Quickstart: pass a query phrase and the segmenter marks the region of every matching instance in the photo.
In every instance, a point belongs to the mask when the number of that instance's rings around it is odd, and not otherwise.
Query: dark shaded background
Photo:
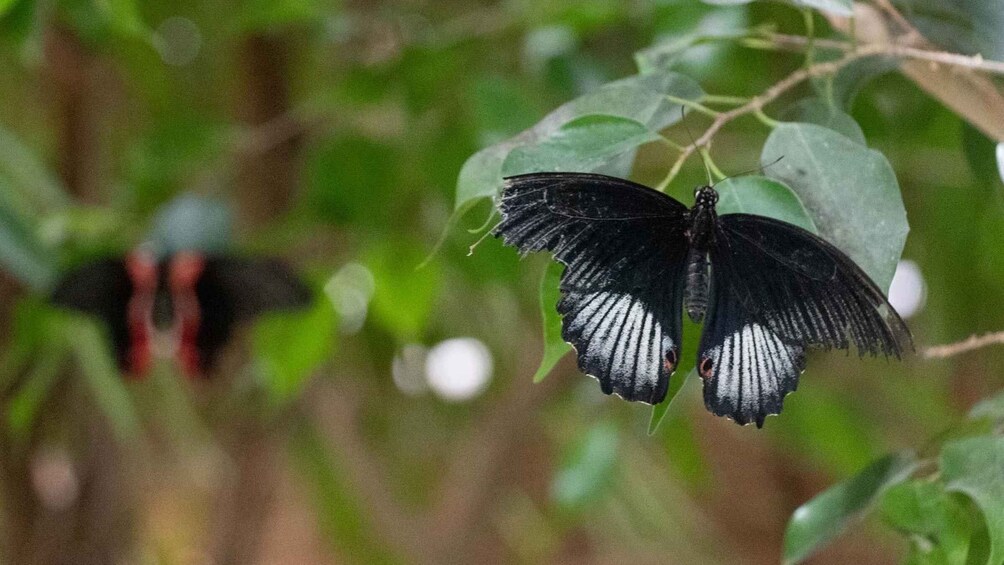
[[[9,271],[0,278],[0,417],[0,504],[4,517],[0,549],[9,563],[370,563],[387,562],[776,563],[786,522],[797,505],[891,449],[922,446],[1000,384],[1001,351],[992,348],[944,361],[859,361],[840,352],[814,355],[799,390],[761,431],[708,415],[692,385],[656,435],[646,436],[649,409],[607,398],[566,358],[543,384],[530,384],[541,350],[537,289],[546,258],[522,261],[490,237],[467,256],[490,209],[485,202],[461,220],[426,267],[416,270],[448,224],[458,170],[472,152],[526,129],[553,107],[610,80],[634,73],[633,52],[677,34],[769,24],[792,34],[804,32],[800,13],[778,3],[719,8],[690,2],[459,2],[306,0],[154,3],[16,0],[0,19],[0,252]],[[124,384],[114,375],[95,328],[45,309],[39,298],[58,267],[131,248],[155,228],[226,240],[225,221],[186,220],[176,207],[233,221],[233,249],[285,256],[318,290],[318,307],[301,315],[267,320],[232,343],[218,376],[207,382],[184,382],[167,361],[146,381]],[[918,264],[926,283],[926,305],[908,322],[921,346],[1004,328],[1001,181],[983,157],[991,142],[898,73],[867,82],[852,108],[871,145],[883,151],[896,169],[912,229],[904,256]],[[711,93],[753,96],[801,64],[801,56],[722,44],[691,50],[680,67]],[[427,383],[427,361],[444,339],[473,338],[487,349],[492,370],[484,389],[449,400],[449,387]],[[906,542],[871,518],[813,559],[812,563],[894,563],[902,556]],[[755,167],[767,128],[751,118],[733,124],[715,140],[716,164],[732,174]],[[672,160],[658,147],[642,150],[634,177],[654,184]],[[460,382],[472,375],[484,352],[467,340],[446,364]],[[705,174],[695,159],[673,185],[684,196]]]

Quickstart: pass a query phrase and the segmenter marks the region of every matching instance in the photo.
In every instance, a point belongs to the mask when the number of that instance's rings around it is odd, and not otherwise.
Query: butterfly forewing
[[[860,353],[900,357],[903,352],[912,349],[912,342],[908,329],[878,288],[859,267],[842,252],[821,238],[796,226],[765,217],[745,214],[728,214],[720,217],[716,246],[711,254],[713,277],[739,301],[748,317],[766,326],[788,341],[812,346],[845,349],[854,344]]]
[[[580,370],[597,378],[604,393],[616,393],[626,399],[657,403],[665,396],[669,378],[677,364],[681,339],[682,270],[686,252],[685,227],[686,207],[669,197],[641,185],[600,175],[562,173],[524,175],[507,179],[499,205],[503,218],[494,233],[523,252],[550,250],[566,267],[561,279],[562,296],[557,308],[563,316],[562,336],[576,348]]]
[[[248,320],[270,311],[287,310],[305,307],[311,300],[310,290],[303,284],[292,270],[281,261],[268,258],[211,257],[207,259],[195,290],[202,316],[195,342],[203,369],[212,366],[221,348],[228,340],[235,324]]]

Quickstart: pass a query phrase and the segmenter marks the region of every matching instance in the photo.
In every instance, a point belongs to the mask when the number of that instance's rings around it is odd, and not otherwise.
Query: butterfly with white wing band
[[[845,254],[821,238],[794,225],[761,216],[745,214],[716,215],[717,194],[710,185],[697,189],[692,209],[659,191],[622,179],[586,173],[537,173],[506,178],[499,204],[502,220],[493,233],[523,253],[549,250],[565,268],[561,278],[562,337],[576,348],[580,370],[598,379],[604,392],[652,404],[663,402],[679,358],[684,308],[692,319],[704,322],[696,367],[704,382],[705,405],[715,414],[762,426],[767,415],[780,413],[785,395],[795,390],[808,347],[848,349],[852,343],[860,353],[898,357],[913,347],[910,333],[877,286]]]

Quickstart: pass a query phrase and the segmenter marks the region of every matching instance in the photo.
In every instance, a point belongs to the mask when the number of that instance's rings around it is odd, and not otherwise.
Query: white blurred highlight
[[[900,315],[904,319],[912,317],[924,307],[926,300],[926,284],[920,268],[913,260],[903,260],[898,263],[889,291],[889,302]]]
[[[64,510],[70,507],[79,496],[79,481],[68,453],[61,449],[47,449],[40,452],[31,460],[31,479],[33,488],[43,505],[52,510]]]
[[[444,400],[458,402],[468,400],[480,394],[487,386],[493,373],[493,361],[490,351],[482,342],[473,338],[454,338],[443,341],[431,348],[426,356],[425,367],[426,378],[430,389]]]
[[[370,269],[358,263],[348,263],[333,275],[324,288],[326,294],[330,299],[339,315],[341,332],[348,334],[354,334],[361,330],[365,322],[369,304],[375,289],[375,281]]]
[[[394,359],[392,365],[392,374],[395,385],[404,393],[410,396],[415,396],[425,392],[428,388],[425,377],[425,366],[427,354],[427,349],[421,345],[413,344],[403,346]]]

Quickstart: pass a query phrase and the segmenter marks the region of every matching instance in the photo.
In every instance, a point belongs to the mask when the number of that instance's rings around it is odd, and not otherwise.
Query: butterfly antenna
[[[684,120],[685,115],[684,110],[684,106],[681,105],[681,123],[682,121],[691,141],[691,147],[692,145],[701,157],[708,179],[708,185],[712,187],[713,181],[710,168],[704,153],[700,151],[700,149],[696,147],[697,145],[696,141],[689,127]]]
[[[764,173],[766,169],[776,164],[783,159],[783,154],[770,163],[756,168],[745,171],[735,175],[731,175],[720,180],[711,186],[714,186],[723,181],[726,180],[751,173],[756,172]]]

